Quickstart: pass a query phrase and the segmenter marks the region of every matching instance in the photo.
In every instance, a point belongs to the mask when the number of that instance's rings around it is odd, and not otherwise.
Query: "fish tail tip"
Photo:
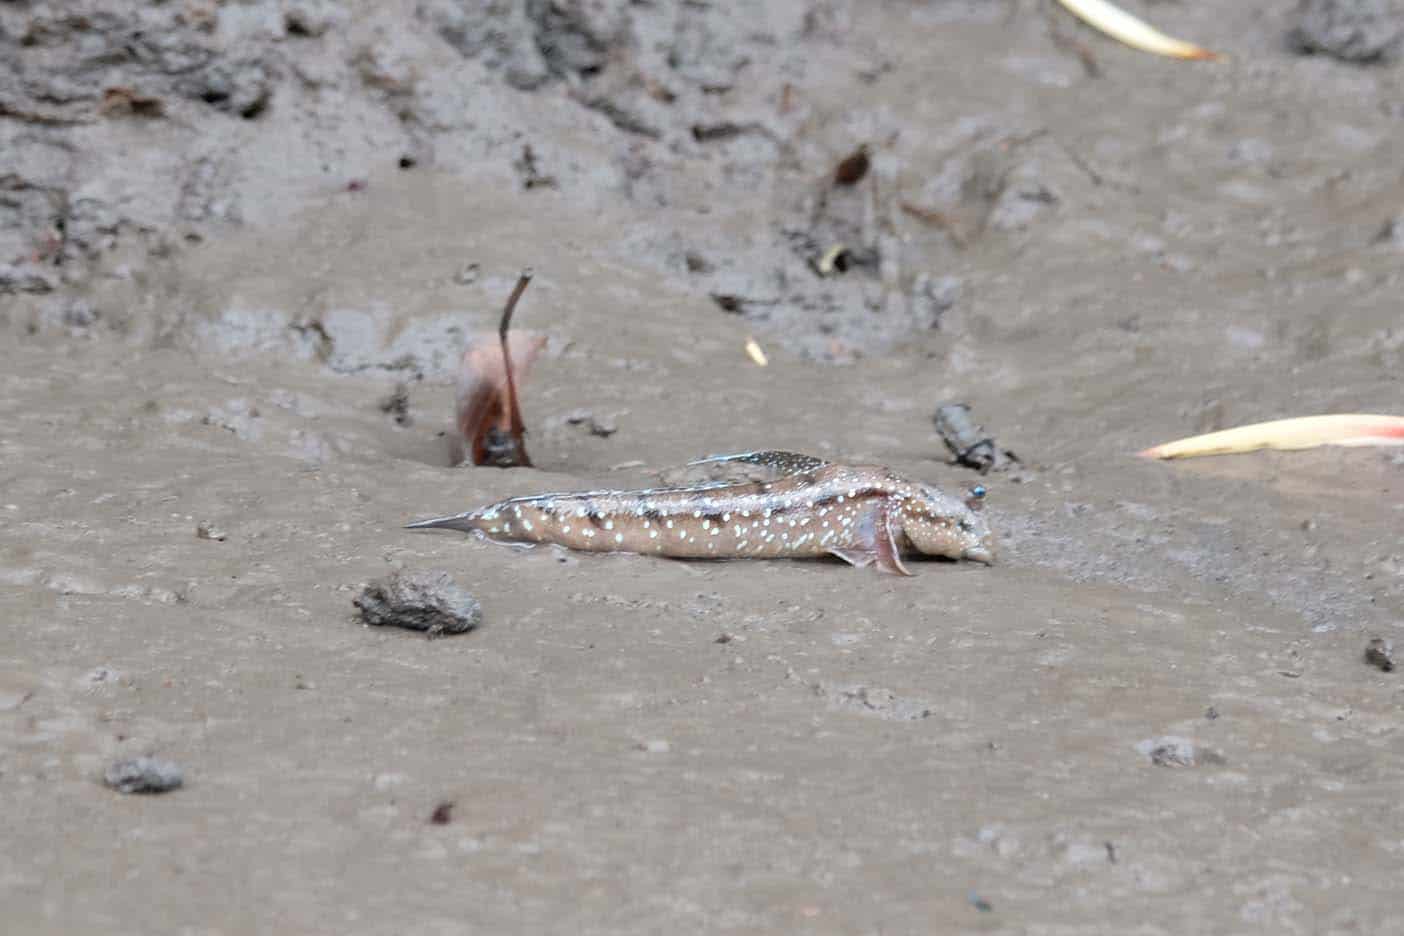
[[[442,517],[412,522],[404,525],[403,529],[415,530],[432,529],[453,529],[467,532],[473,530],[472,521],[466,514],[447,517]]]

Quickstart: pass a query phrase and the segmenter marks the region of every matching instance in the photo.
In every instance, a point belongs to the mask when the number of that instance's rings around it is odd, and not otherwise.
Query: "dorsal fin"
[[[708,456],[688,463],[689,467],[714,465],[755,466],[772,470],[779,477],[816,470],[829,464],[826,460],[806,454],[777,450],[764,450],[751,452]]]

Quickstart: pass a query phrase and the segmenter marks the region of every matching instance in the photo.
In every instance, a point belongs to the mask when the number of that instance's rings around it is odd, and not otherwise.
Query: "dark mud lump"
[[[478,601],[473,595],[457,586],[446,571],[432,570],[419,572],[397,573],[369,584],[353,602],[366,623],[373,626],[395,626],[424,632],[431,637],[468,632],[481,623],[481,609]]]

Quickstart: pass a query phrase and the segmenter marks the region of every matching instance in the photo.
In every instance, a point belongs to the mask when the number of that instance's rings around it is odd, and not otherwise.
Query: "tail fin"
[[[405,529],[448,529],[466,532],[471,532],[477,528],[477,521],[473,513],[471,512],[452,516],[414,522],[406,525]]]

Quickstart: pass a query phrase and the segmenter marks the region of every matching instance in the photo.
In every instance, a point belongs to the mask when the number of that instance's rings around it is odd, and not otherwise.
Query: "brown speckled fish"
[[[886,571],[910,575],[901,558],[903,553],[993,562],[993,536],[979,511],[985,489],[974,487],[966,499],[955,498],[930,486],[901,479],[884,467],[835,465],[810,456],[773,451],[711,457],[692,464],[721,463],[762,466],[781,473],[775,481],[707,484],[674,488],[546,494],[509,499],[471,512],[410,524],[411,529],[443,528],[475,532],[497,542],[520,544],[552,543],[584,551],[620,551],[683,558],[799,558],[835,555],[856,566],[876,565]]]

